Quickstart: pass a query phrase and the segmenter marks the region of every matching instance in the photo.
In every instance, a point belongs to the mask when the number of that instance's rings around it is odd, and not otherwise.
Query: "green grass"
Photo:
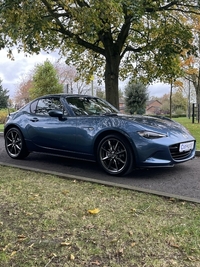
[[[55,176],[20,170],[16,168],[0,166],[0,266],[8,267],[12,266],[29,267],[42,266],[61,267],[93,267],[97,266],[128,267],[139,267],[143,266],[154,267],[195,267],[200,266],[200,237],[199,233],[200,221],[200,205],[196,204],[123,189],[74,180],[62,179]],[[90,214],[88,210],[99,209],[98,214]]]
[[[0,132],[3,132],[4,126],[4,124],[0,124]]]
[[[176,118],[172,119],[180,123],[188,129],[191,134],[195,137],[196,141],[196,149],[199,150],[200,150],[200,123],[198,124],[196,120],[194,124],[192,123],[192,119],[189,119],[185,117],[181,117],[180,118]]]

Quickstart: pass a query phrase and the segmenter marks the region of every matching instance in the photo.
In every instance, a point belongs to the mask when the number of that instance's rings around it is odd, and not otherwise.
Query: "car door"
[[[77,121],[75,116],[69,116],[67,111],[64,107],[59,98],[60,97],[51,97],[49,98],[42,98],[37,101],[32,103],[31,108],[31,112],[27,116],[28,122],[27,129],[28,135],[31,141],[38,147],[42,147],[48,149],[63,150],[72,151],[76,145],[75,143],[76,137],[75,139],[76,131],[76,125]],[[62,120],[57,117],[52,117],[48,114],[50,110],[62,110],[63,114]]]

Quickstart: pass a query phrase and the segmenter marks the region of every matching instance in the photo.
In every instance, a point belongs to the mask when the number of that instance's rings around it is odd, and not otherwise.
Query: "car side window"
[[[88,113],[87,113],[83,104],[82,98],[72,97],[70,98],[68,98],[67,101],[69,105],[75,114],[75,115],[79,116],[88,115]]]
[[[35,113],[36,108],[37,104],[38,101],[35,101],[31,103],[30,107],[30,111],[31,113]]]
[[[63,115],[68,115],[68,112],[66,111],[59,98],[55,98],[51,97],[53,98],[46,98],[40,99],[36,101],[31,104],[31,112],[36,114],[37,115],[49,116],[49,111],[54,110],[59,110],[63,112]]]

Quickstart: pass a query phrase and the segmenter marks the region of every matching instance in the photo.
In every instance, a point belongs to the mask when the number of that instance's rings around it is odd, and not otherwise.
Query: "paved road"
[[[170,197],[175,197],[184,200],[192,201],[200,203],[200,156],[188,162],[176,166],[172,168],[164,168],[137,170],[125,177],[114,177],[107,175],[100,169],[96,163],[70,159],[66,158],[34,153],[30,154],[25,160],[12,160],[6,153],[4,147],[4,140],[2,135],[0,133],[0,164],[16,166],[22,168],[43,171],[47,173],[54,173],[66,178],[78,179],[110,185],[116,185],[121,187]]]

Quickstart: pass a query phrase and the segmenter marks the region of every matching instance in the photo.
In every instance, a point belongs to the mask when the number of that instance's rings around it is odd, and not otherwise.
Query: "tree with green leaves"
[[[194,50],[194,46],[191,41],[193,37],[191,32],[192,26],[188,23],[190,14],[193,13],[199,14],[199,6],[197,0],[168,0],[136,0],[60,0],[0,0],[0,46],[2,48],[7,47],[10,56],[12,52],[13,45],[17,45],[19,51],[23,51],[26,53],[38,53],[43,49],[47,51],[58,49],[63,56],[66,57],[66,62],[75,65],[77,69],[85,72],[85,76],[89,81],[94,72],[101,72],[105,80],[106,99],[115,106],[119,108],[119,99],[118,84],[119,78],[124,79],[133,74],[137,77],[142,77],[146,84],[158,79],[165,79],[166,67],[170,67],[178,71],[179,69],[179,60],[170,60],[177,54],[177,59],[184,49],[189,52]]]
[[[145,113],[146,105],[146,101],[148,100],[148,96],[147,87],[144,85],[140,83],[136,83],[132,81],[129,81],[128,85],[125,88],[125,104],[126,108],[125,109],[128,113],[133,114],[143,114]]]
[[[184,75],[182,76],[189,84],[189,88],[191,84],[194,87],[196,95],[196,103],[200,105],[200,31],[199,33],[200,25],[200,16],[193,15],[192,18],[193,29],[194,41],[197,47],[196,53],[187,55],[187,57],[184,57],[184,60],[182,60],[181,65]],[[183,84],[183,79],[181,79],[181,83],[180,88],[184,89]],[[189,89],[188,87],[189,91],[188,93],[190,94],[190,87]]]
[[[3,109],[7,107],[8,103],[9,95],[8,96],[9,91],[7,89],[3,89],[2,82],[1,78],[0,80],[0,109]]]
[[[187,98],[183,96],[183,93],[177,90],[173,95],[172,98],[172,109],[173,113],[177,114],[178,115],[182,114],[186,114],[187,106]]]
[[[63,92],[63,86],[59,82],[58,74],[57,74],[56,70],[53,65],[50,61],[46,60],[44,64],[40,64],[36,65],[34,72],[32,84],[32,86],[29,91],[30,97],[32,99],[46,94],[50,94],[59,93]]]

